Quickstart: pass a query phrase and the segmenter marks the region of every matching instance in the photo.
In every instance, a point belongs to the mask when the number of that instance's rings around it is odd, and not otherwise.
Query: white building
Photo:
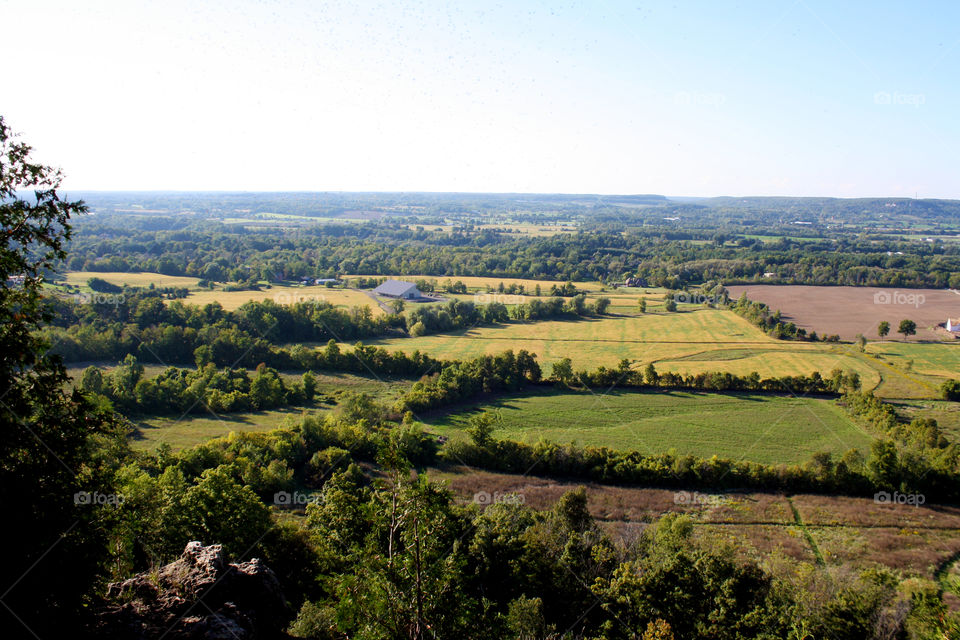
[[[955,320],[950,318],[948,318],[946,322],[946,329],[951,332],[960,333],[960,319]]]
[[[380,295],[388,297],[412,300],[418,299],[422,297],[421,293],[417,288],[415,284],[407,282],[389,279],[374,289],[374,293]]]

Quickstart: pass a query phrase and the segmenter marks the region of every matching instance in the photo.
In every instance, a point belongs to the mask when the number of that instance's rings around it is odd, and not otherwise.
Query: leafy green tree
[[[351,573],[339,576],[334,585],[336,618],[338,630],[347,637],[372,640],[376,638],[407,638],[412,639],[470,637],[473,620],[478,612],[478,603],[464,589],[466,553],[459,541],[469,533],[468,522],[456,512],[447,491],[421,477],[411,482],[404,480],[404,474],[398,474],[388,491],[376,493],[370,513],[371,535],[367,535],[359,563]]]
[[[943,399],[955,401],[960,401],[960,380],[952,379],[944,382],[940,388],[940,394]]]
[[[856,339],[856,343],[860,352],[864,352],[867,344],[867,339],[861,334],[857,334]]]
[[[645,297],[641,297],[638,302],[638,308],[641,314],[642,313],[646,313],[647,309],[647,302]]]
[[[509,603],[506,625],[512,637],[521,638],[544,638],[553,630],[548,628],[543,615],[543,600],[538,597],[529,598],[522,595]]]
[[[494,440],[492,435],[496,428],[496,418],[494,414],[485,411],[478,415],[472,416],[469,421],[469,425],[466,431],[475,445],[482,449],[487,449],[493,444]]]
[[[606,297],[600,297],[595,301],[594,305],[594,309],[597,314],[601,315],[605,314],[611,303],[610,299]]]
[[[111,493],[112,467],[123,456],[118,424],[110,415],[96,411],[80,391],[67,392],[69,378],[59,359],[48,354],[48,345],[38,334],[52,316],[42,303],[43,276],[66,257],[65,245],[70,237],[70,218],[87,211],[82,202],[63,201],[57,193],[62,177],[60,171],[30,161],[31,148],[18,140],[0,116],[0,345],[0,502],[8,522],[17,524],[5,528],[6,545],[12,551],[0,566],[0,589],[4,607],[0,608],[0,628],[11,635],[49,637],[67,636],[74,630],[84,595],[94,590],[104,569],[106,541],[102,520],[109,506],[96,505],[90,496]],[[118,456],[111,460],[98,456],[98,444],[111,438]]]
[[[653,363],[650,363],[645,367],[643,376],[645,381],[647,385],[653,386],[657,386],[659,381],[660,377]]]
[[[371,395],[364,393],[350,393],[339,404],[335,413],[338,418],[345,422],[356,422],[364,419],[368,424],[375,425],[382,423],[386,419],[385,408],[375,402]]]
[[[183,519],[192,539],[200,540],[205,544],[219,543],[224,545],[225,550],[233,557],[243,557],[250,552],[266,533],[270,526],[270,512],[250,487],[239,484],[233,477],[233,470],[224,464],[216,468],[204,471],[199,482],[187,490],[183,502]]]
[[[663,619],[658,618],[649,622],[646,629],[643,634],[641,640],[674,640],[675,637],[672,632],[672,627]]]
[[[565,305],[567,311],[577,315],[584,315],[586,311],[586,294],[578,294],[571,297]]]
[[[306,371],[302,376],[302,381],[304,400],[308,403],[312,403],[315,397],[317,385],[316,378],[310,371]]]
[[[120,366],[115,369],[110,376],[112,391],[115,395],[122,397],[132,397],[135,387],[142,377],[144,372],[144,368],[132,354],[127,354]]]
[[[730,548],[704,550],[693,548],[685,539],[688,533],[678,539],[674,521],[662,522],[654,526],[644,541],[644,552],[639,558],[620,564],[608,581],[602,579],[593,584],[608,615],[619,623],[610,627],[607,638],[671,638],[708,638],[724,640],[738,640],[742,638],[786,638],[785,602],[768,575],[757,565],[740,561]],[[669,530],[666,536],[661,530],[665,527]]]
[[[261,364],[257,369],[250,386],[250,398],[255,409],[266,409],[283,405],[286,399],[286,388],[277,371]]]
[[[900,467],[896,444],[887,438],[883,440],[876,440],[872,443],[870,455],[867,461],[867,468],[873,481],[877,486],[887,489],[893,489],[899,485]]]
[[[104,392],[104,380],[102,370],[95,366],[89,366],[81,373],[80,388],[86,392],[99,394]]]
[[[878,326],[877,331],[879,337],[883,338],[889,334],[890,328],[890,323],[887,321],[881,321]]]
[[[150,326],[159,324],[164,320],[166,313],[166,308],[163,301],[159,298],[153,297],[139,301],[134,316],[134,320],[140,328],[145,328]]]
[[[411,326],[409,331],[411,337],[420,337],[426,334],[426,326],[422,321],[418,321]]]
[[[572,362],[570,358],[564,358],[552,364],[552,368],[551,377],[559,384],[567,384],[571,381],[573,377]]]
[[[916,334],[916,324],[913,320],[905,319],[899,323],[898,332],[899,333],[904,336],[904,341],[908,337]]]

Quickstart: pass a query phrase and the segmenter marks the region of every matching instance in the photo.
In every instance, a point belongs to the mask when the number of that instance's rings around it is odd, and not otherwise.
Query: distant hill
[[[680,225],[699,224],[794,225],[801,222],[820,227],[846,223],[880,228],[918,226],[960,227],[960,200],[890,198],[770,197],[669,197],[653,194],[612,195],[582,194],[384,192],[80,192],[70,192],[68,197],[84,199],[94,212],[167,216],[187,213],[220,218],[240,218],[260,214],[285,214],[323,218],[340,218],[366,220],[388,219],[397,216],[414,216],[421,219],[477,221],[494,216],[552,216],[556,220],[582,219],[626,223],[671,220]]]
[[[960,200],[893,198],[849,198],[803,197],[716,197],[697,200],[696,204],[713,208],[798,216],[814,216],[818,219],[831,218],[845,219],[850,216],[892,217],[913,216],[925,219],[949,219],[960,222]]]

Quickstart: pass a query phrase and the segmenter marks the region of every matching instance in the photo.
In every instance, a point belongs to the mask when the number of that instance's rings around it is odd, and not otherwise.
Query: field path
[[[925,381],[900,370],[887,363],[882,361],[872,354],[862,353],[864,357],[873,363],[875,363],[905,379],[931,392],[936,397],[939,393],[937,387]],[[883,384],[883,377],[881,374],[881,379],[876,388]]]
[[[818,565],[823,566],[826,564],[819,548],[803,521],[798,509],[797,509],[791,496],[787,496],[786,499],[794,517],[795,524],[803,534],[812,552],[816,559]]]

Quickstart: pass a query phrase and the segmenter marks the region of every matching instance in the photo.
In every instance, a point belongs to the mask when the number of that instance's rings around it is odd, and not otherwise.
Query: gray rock
[[[275,574],[259,558],[235,564],[226,562],[221,545],[204,546],[198,541],[189,542],[180,558],[154,571],[141,573],[127,580],[108,585],[107,598],[110,603],[99,615],[96,632],[110,637],[143,640],[165,638],[244,640],[285,637],[282,630],[289,618],[290,613]]]

